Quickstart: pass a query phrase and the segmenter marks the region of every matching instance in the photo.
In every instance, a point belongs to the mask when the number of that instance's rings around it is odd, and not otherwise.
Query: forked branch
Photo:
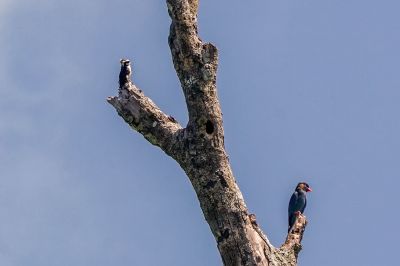
[[[184,129],[171,117],[165,114],[128,79],[123,78],[118,97],[108,97],[108,102],[114,106],[118,113],[132,128],[140,133],[151,143],[158,146],[178,162],[189,178],[197,195],[205,218],[215,238],[224,265],[259,265],[278,266],[287,265],[293,266],[297,264],[297,257],[301,247],[300,243],[306,226],[306,219],[301,214],[288,236],[285,243],[279,248],[273,247],[259,226],[254,215],[249,213],[241,193],[235,181],[224,145],[224,135],[221,110],[217,94],[216,81],[218,61],[217,47],[209,43],[203,43],[198,35],[197,24],[197,18],[198,0],[167,0],[168,11],[172,21],[168,40],[175,69],[181,84],[185,98],[189,116],[189,123]]]

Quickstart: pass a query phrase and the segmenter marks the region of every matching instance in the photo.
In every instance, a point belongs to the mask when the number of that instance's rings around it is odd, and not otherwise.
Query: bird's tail
[[[288,220],[288,225],[289,223],[288,228],[288,233],[289,233],[295,222],[297,217],[295,216],[297,215],[291,214],[290,213]]]

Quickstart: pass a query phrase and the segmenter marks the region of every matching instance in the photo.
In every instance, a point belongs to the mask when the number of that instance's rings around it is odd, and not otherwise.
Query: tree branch
[[[285,242],[281,247],[280,249],[283,250],[293,250],[297,259],[298,254],[301,250],[302,246],[301,247],[301,243],[303,236],[307,223],[306,217],[302,214],[298,214],[297,218],[295,223],[289,232]]]
[[[205,122],[200,120],[210,120],[214,124],[218,124],[222,127],[222,120],[218,116],[222,116],[216,92],[216,75],[218,64],[218,52],[216,47],[209,43],[203,44],[201,40],[198,36],[197,21],[197,16],[198,0],[167,0],[168,11],[172,21],[170,29],[169,39],[168,39],[175,69],[180,81],[184,93],[189,114],[189,123],[194,125]]]
[[[302,214],[299,215],[295,223],[287,235],[285,243],[279,248],[275,248],[269,241],[262,231],[257,222],[255,214],[250,214],[250,219],[252,223],[254,229],[260,236],[265,243],[265,253],[268,260],[268,266],[296,266],[297,264],[298,255],[302,248],[301,242],[307,223],[306,217]]]
[[[132,128],[140,133],[152,144],[158,146],[169,155],[174,154],[174,148],[179,142],[177,137],[183,129],[174,118],[165,114],[154,104],[152,100],[145,96],[141,90],[139,89],[129,80],[126,83],[121,85],[119,92],[119,96],[109,97],[106,99],[115,108],[118,113]]]

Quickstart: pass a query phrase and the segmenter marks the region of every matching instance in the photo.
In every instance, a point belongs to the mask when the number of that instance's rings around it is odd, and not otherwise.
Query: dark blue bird
[[[288,231],[289,232],[294,224],[298,215],[303,214],[307,204],[307,200],[306,195],[307,192],[311,192],[312,190],[308,184],[304,182],[300,182],[297,186],[294,193],[291,196],[288,208],[288,220],[289,224]]]

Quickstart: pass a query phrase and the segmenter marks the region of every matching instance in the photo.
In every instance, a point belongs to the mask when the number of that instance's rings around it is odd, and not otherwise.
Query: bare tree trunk
[[[128,79],[120,87],[118,96],[108,98],[108,102],[115,107],[118,113],[132,128],[140,133],[152,144],[158,146],[167,154],[178,162],[189,178],[197,195],[204,215],[216,240],[224,265],[296,265],[298,254],[301,248],[301,240],[307,221],[301,214],[285,242],[280,248],[273,247],[259,227],[253,214],[249,214],[242,195],[235,181],[224,146],[224,136],[222,115],[216,89],[216,75],[218,63],[218,50],[214,45],[202,42],[198,35],[197,26],[197,18],[198,0],[167,0],[168,11],[172,21],[168,40],[175,69],[180,81],[186,101],[189,117],[189,121],[185,129],[172,117],[165,114]]]

